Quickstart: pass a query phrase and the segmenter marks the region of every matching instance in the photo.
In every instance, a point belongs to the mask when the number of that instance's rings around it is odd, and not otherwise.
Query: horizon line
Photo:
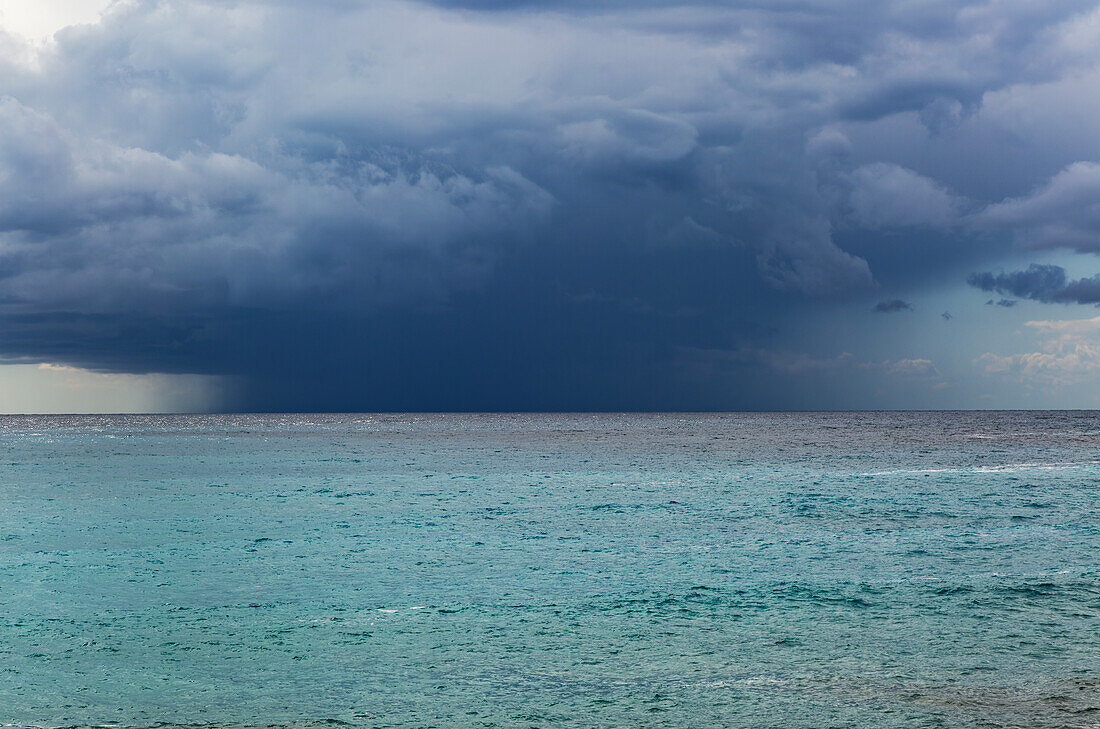
[[[83,417],[208,416],[281,415],[509,415],[723,415],[754,414],[830,414],[913,413],[1010,413],[1015,412],[1100,413],[1100,408],[873,408],[869,409],[770,409],[711,410],[707,409],[671,410],[403,410],[351,411],[323,410],[309,411],[187,411],[109,412],[22,412],[0,413],[0,418],[13,417]]]

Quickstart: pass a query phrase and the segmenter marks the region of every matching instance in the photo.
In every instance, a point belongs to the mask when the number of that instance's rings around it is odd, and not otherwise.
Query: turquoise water
[[[1089,413],[914,413],[910,414],[9,417],[0,419],[0,725],[61,727],[100,725],[455,727],[1100,727],[1100,415]]]

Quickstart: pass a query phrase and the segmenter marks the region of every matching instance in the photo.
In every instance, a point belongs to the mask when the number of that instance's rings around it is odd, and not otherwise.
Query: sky
[[[1100,407],[1100,2],[1073,0],[245,0],[0,0],[0,412],[875,409]]]

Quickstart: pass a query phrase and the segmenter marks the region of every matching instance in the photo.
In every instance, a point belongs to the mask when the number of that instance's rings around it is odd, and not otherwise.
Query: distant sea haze
[[[768,414],[63,416],[0,418],[0,722],[13,727],[451,727],[806,727],[1032,727],[1065,729],[1100,726],[1100,413],[1030,412]]]

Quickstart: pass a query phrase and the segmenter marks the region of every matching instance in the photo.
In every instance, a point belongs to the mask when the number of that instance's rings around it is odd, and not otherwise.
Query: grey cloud
[[[1100,275],[1076,280],[1068,279],[1065,269],[1059,266],[1044,264],[1031,264],[1026,270],[1004,273],[981,272],[969,274],[967,284],[985,291],[992,291],[1002,294],[1049,303],[1065,303],[1096,304],[1100,303]],[[1002,301],[998,305],[1011,306],[1016,302],[1006,303]]]
[[[749,160],[726,165],[723,178],[697,177],[702,168],[688,156],[707,157],[698,147],[699,130],[728,94],[712,71],[687,79],[677,69],[698,66],[711,49],[690,39],[670,39],[655,56],[628,37],[609,43],[604,35],[559,18],[532,23],[520,17],[505,28],[391,2],[370,7],[330,5],[309,18],[289,3],[280,10],[246,2],[216,25],[220,4],[137,3],[116,8],[102,27],[72,29],[61,34],[57,49],[44,59],[45,75],[11,84],[25,105],[51,117],[77,147],[97,144],[161,155],[167,162],[214,152],[258,166],[255,173],[305,183],[314,198],[327,188],[346,187],[387,146],[455,171],[454,179],[485,179],[495,167],[542,180],[554,188],[588,179],[595,185],[676,179],[705,195],[725,195],[730,187],[760,188],[759,176],[779,169],[757,170]],[[871,280],[866,264],[836,249],[818,210],[799,211],[794,225],[760,221],[761,228],[782,228],[760,240],[746,240],[759,251],[764,278],[779,287],[819,296]],[[765,211],[781,189],[751,193]],[[309,45],[311,52],[289,56],[276,51],[282,45]],[[410,66],[403,61],[410,47],[426,61]],[[576,58],[555,49],[575,43],[581,41]],[[527,214],[520,201],[508,219]],[[380,215],[393,208],[379,199]],[[431,214],[411,216],[417,222],[431,219]],[[492,224],[482,234],[499,235]],[[599,52],[582,50],[598,42]],[[683,94],[692,98],[684,112]]]
[[[487,10],[526,9],[503,25],[380,3],[369,9],[354,3],[327,3],[306,18],[295,4],[219,3],[134,3],[114,10],[105,28],[71,29],[45,64],[50,84],[30,76],[18,91],[34,107],[54,108],[54,118],[122,146],[154,150],[173,158],[197,143],[282,171],[293,157],[326,161],[380,145],[426,145],[448,157],[464,156],[477,168],[463,171],[477,178],[488,160],[527,174],[545,163],[562,179],[581,174],[631,176],[662,175],[694,152],[702,159],[710,153],[698,141],[722,128],[752,126],[779,113],[798,126],[818,124],[830,106],[856,103],[853,97],[874,98],[875,116],[924,107],[954,96],[973,97],[1013,76],[999,57],[959,67],[997,70],[945,84],[926,78],[941,62],[939,43],[964,39],[991,10],[984,5],[848,3],[840,13],[858,13],[869,22],[857,29],[838,22],[835,4],[684,3],[604,4],[592,31],[570,21],[561,11],[591,13],[591,4],[533,2],[473,4]],[[747,241],[758,248],[764,278],[780,287],[815,294],[869,284],[867,265],[838,250],[818,220],[828,212],[805,206],[802,191],[773,190],[750,194],[764,211],[778,201],[799,205],[801,221]],[[915,173],[888,165],[862,167],[855,175],[868,178],[855,195],[856,212],[872,225],[942,225],[952,214],[950,198]],[[727,147],[736,159],[724,178],[689,179],[706,196],[759,188],[762,175],[799,174],[802,163],[777,156],[762,170],[744,150]],[[702,42],[668,33],[660,44],[646,43],[644,53],[628,33],[608,36],[610,28],[672,29],[683,14],[697,13],[706,25],[728,17],[756,32]],[[1021,46],[1084,5],[1057,2],[1040,14],[1019,6],[987,26],[1004,42],[1014,34]],[[774,63],[780,75],[734,72],[744,54]],[[400,65],[404,47],[428,57],[445,53],[449,62]],[[855,81],[828,76],[841,56],[856,70]],[[920,195],[909,205],[888,190],[872,196],[874,183]],[[875,28],[889,28],[908,43],[885,42]],[[279,47],[308,44],[312,52],[287,56]],[[758,134],[753,141],[775,148],[786,140]],[[798,58],[811,38],[817,46],[817,56]],[[556,46],[579,49],[572,57],[554,51]],[[214,22],[231,5],[242,10]],[[683,76],[684,68],[707,69]],[[530,16],[549,8],[555,15]]]
[[[849,201],[858,224],[874,228],[901,226],[924,226],[946,228],[958,219],[961,201],[942,186],[927,178],[897,165],[881,163],[858,167],[851,175],[852,189]]]
[[[1052,294],[1063,289],[1066,284],[1066,272],[1062,267],[1042,264],[1031,264],[1026,271],[996,274],[988,272],[973,273],[968,276],[967,283],[984,291],[993,291],[1023,298],[1030,298],[1049,301]]]
[[[122,310],[153,305],[189,310],[212,305],[290,307],[328,297],[347,303],[440,296],[476,272],[462,258],[493,253],[479,238],[514,235],[548,213],[553,201],[548,193],[508,168],[485,168],[477,180],[460,173],[423,167],[409,173],[382,160],[346,160],[338,174],[326,163],[300,164],[290,169],[270,169],[242,156],[211,152],[189,152],[174,158],[141,149],[119,147],[103,142],[79,143],[47,117],[8,99],[0,105],[0,230],[6,274],[0,282],[0,290],[23,308],[71,306],[85,313]]]
[[[561,125],[558,130],[562,152],[566,155],[596,164],[605,165],[610,161],[626,163],[658,163],[679,160],[691,152],[696,144],[697,130],[689,123],[659,114],[634,110],[610,110],[601,117],[569,122]]]
[[[1079,279],[1068,283],[1062,291],[1057,294],[1058,300],[1084,304],[1100,304],[1100,274],[1092,277]]]
[[[1044,185],[1025,197],[1011,199],[988,207],[976,217],[977,224],[984,228],[1014,231],[1028,245],[1039,247],[1063,247],[1083,252],[1100,253],[1100,164],[1092,162],[1077,162],[1065,168]]]
[[[913,310],[914,306],[910,303],[899,299],[892,299],[879,302],[875,306],[873,310],[879,313],[894,313],[902,311]]]
[[[868,264],[863,259],[845,252],[832,243],[829,222],[822,218],[798,218],[786,221],[776,221],[769,231],[762,236],[756,260],[762,276],[779,289],[807,294],[813,296],[828,296],[871,288],[874,283]]]

